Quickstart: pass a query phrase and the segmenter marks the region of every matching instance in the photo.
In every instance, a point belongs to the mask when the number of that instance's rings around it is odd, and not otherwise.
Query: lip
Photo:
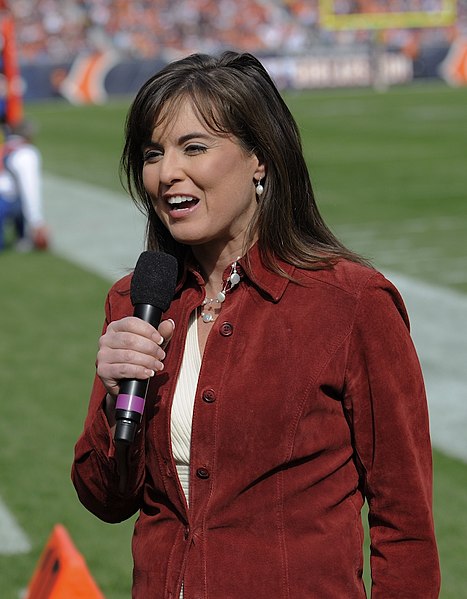
[[[175,219],[182,218],[194,212],[199,204],[199,198],[190,194],[168,194],[163,197],[170,216]],[[188,201],[186,207],[182,205]]]

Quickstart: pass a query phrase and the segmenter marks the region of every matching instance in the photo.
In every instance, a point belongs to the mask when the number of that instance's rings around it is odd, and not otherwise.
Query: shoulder
[[[384,285],[385,277],[378,271],[368,266],[353,262],[349,260],[341,259],[335,263],[332,267],[315,270],[309,270],[297,269],[295,275],[299,283],[307,287],[311,286],[325,288],[329,288],[329,292],[340,293],[358,297],[366,286],[373,284],[380,285]]]
[[[37,166],[41,160],[41,156],[39,150],[33,145],[26,143],[18,143],[20,142],[10,143],[8,141],[5,145],[5,159],[10,166],[13,166],[19,169],[27,168],[31,166]]]
[[[337,304],[342,307],[346,306],[354,311],[372,312],[384,309],[394,309],[401,314],[404,320],[408,320],[404,303],[398,290],[391,281],[384,276],[381,272],[368,266],[342,259],[331,268],[314,271],[297,270],[298,282],[306,287],[311,287],[330,303]]]
[[[108,322],[120,319],[133,313],[133,309],[130,296],[130,287],[133,274],[129,273],[114,283],[108,291],[106,303],[106,314]]]

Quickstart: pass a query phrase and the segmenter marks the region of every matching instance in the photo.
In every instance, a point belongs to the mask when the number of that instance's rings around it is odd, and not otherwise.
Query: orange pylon
[[[75,547],[68,533],[63,525],[56,524],[41,555],[26,592],[25,599],[105,599],[91,575],[82,556]]]
[[[15,38],[15,30],[13,18],[8,13],[0,15],[1,60],[3,68],[3,75],[6,85],[6,113],[4,116],[6,123],[13,126],[19,124],[23,119],[23,109],[22,84],[16,51]]]
[[[467,84],[467,37],[458,37],[452,44],[447,55],[441,64],[439,69],[442,76],[448,84],[455,87],[466,86]]]

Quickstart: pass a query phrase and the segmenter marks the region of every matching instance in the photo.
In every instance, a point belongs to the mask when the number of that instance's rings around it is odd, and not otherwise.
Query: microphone
[[[130,292],[131,301],[134,307],[134,315],[158,328],[162,314],[167,310],[174,295],[177,279],[177,260],[172,255],[154,251],[145,251],[140,256],[136,265],[131,283]],[[144,411],[147,390],[149,385],[149,380],[131,379],[122,379],[116,402],[116,426],[114,436],[115,444],[128,445],[133,442]]]

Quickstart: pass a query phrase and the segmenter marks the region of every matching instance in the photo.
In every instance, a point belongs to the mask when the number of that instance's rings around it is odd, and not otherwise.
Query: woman
[[[177,256],[180,267],[176,294],[158,329],[134,316],[129,296],[131,274],[115,284],[108,294],[104,329],[97,358],[97,372],[84,431],[77,445],[72,478],[83,505],[108,523],[124,520],[139,511],[133,542],[135,598],[236,599],[364,598],[361,507],[368,500],[372,550],[372,598],[437,598],[439,572],[431,503],[431,453],[426,402],[419,364],[409,335],[407,314],[397,290],[385,278],[337,241],[324,223],[316,206],[295,122],[263,67],[253,56],[228,52],[219,59],[197,54],[169,65],[142,86],[128,114],[122,164],[132,196],[147,214],[147,247]],[[123,378],[151,379],[141,428],[126,457],[114,449],[115,399]],[[120,474],[128,474],[122,491]]]

